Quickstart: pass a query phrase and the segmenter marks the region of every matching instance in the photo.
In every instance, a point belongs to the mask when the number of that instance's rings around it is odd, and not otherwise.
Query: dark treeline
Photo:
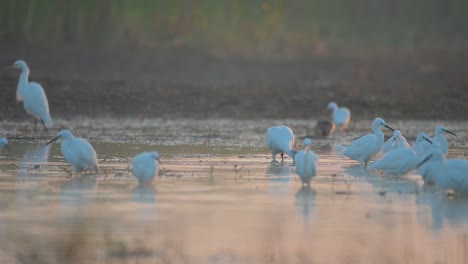
[[[240,0],[236,1],[226,0],[93,0],[0,0],[0,40],[50,44],[74,44],[91,46],[120,47],[144,47],[155,48],[181,45],[218,52],[237,54],[253,53],[276,54],[314,54],[350,48],[362,48],[366,50],[372,47],[413,49],[419,48],[452,50],[465,47],[468,42],[468,1],[464,0],[300,0]]]

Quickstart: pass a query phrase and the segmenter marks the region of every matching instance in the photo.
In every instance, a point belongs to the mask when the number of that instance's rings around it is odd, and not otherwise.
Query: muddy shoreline
[[[308,118],[321,119],[330,116],[325,108],[330,99],[349,107],[356,119],[370,119],[377,116],[399,119],[420,119],[465,120],[468,109],[468,67],[465,63],[468,56],[464,54],[429,53],[423,52],[409,56],[402,54],[383,54],[368,57],[343,55],[282,59],[215,57],[191,49],[114,51],[94,51],[54,47],[2,44],[0,51],[0,65],[9,66],[15,59],[22,58],[29,63],[31,70],[30,80],[41,83],[47,93],[53,117],[70,118],[77,116],[97,117],[176,118],[222,118],[245,119],[280,118]],[[5,68],[0,74],[0,85],[2,89],[0,100],[0,120],[22,121],[27,118],[23,108],[15,103],[15,93],[19,72]]]

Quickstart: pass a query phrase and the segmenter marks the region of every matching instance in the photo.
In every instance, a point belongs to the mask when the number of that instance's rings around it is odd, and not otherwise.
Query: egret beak
[[[392,146],[395,144],[398,139],[398,137],[395,137],[392,142]]]
[[[48,142],[44,145],[46,146],[54,142],[60,138],[62,136],[58,135],[60,136],[57,136],[53,138]]]
[[[7,69],[12,69],[17,68],[15,64],[11,64],[13,65],[7,66]]]
[[[395,131],[395,129],[391,128],[391,127],[384,123],[381,123],[381,125],[392,131]]]
[[[441,130],[447,133],[451,134],[455,136],[458,136],[456,134],[448,130],[444,129]]]
[[[418,165],[415,167],[418,168],[421,166],[431,158],[433,154],[431,154],[426,157],[420,162],[419,161]]]
[[[423,136],[423,139],[432,144],[433,142],[429,139],[427,137]]]

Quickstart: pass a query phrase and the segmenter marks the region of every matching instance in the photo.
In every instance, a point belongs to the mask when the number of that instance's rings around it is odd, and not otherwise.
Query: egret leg
[[[272,162],[277,162],[276,159],[276,154],[273,153],[271,154],[272,158]]]
[[[41,121],[45,131],[48,131],[48,129],[45,125],[44,121],[42,119]]]
[[[281,163],[285,162],[284,161],[284,154],[282,151],[280,155],[281,155]]]
[[[34,119],[34,133],[36,131],[37,125],[37,119]]]

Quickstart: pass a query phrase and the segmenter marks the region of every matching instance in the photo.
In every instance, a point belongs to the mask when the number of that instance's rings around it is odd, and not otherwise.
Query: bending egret
[[[383,152],[386,153],[390,151],[395,150],[401,148],[408,148],[410,147],[406,139],[401,133],[399,130],[395,130],[392,137],[391,137],[384,143],[383,148]]]
[[[0,148],[5,148],[9,150],[8,142],[7,138],[3,137],[1,138],[0,139]]]
[[[310,150],[311,139],[307,138],[304,141],[304,145],[305,147],[303,151],[297,152],[294,159],[296,163],[296,172],[300,177],[303,185],[310,185],[311,179],[315,176],[317,172],[317,168],[316,163],[319,159],[319,158],[314,152]]]
[[[294,155],[296,154],[296,151],[292,149],[294,145],[295,137],[292,130],[286,126],[275,126],[269,128],[266,133],[265,143],[271,151],[272,158],[272,162],[276,162],[276,154],[281,153],[281,161],[283,164],[284,158],[284,152],[294,159]]]
[[[382,118],[376,118],[373,122],[372,126],[374,134],[368,134],[361,137],[355,140],[347,147],[341,151],[341,154],[345,155],[354,160],[360,161],[361,167],[367,166],[368,161],[382,150],[382,146],[384,142],[384,134],[380,131],[380,127],[382,126],[394,131],[394,129],[387,125]]]
[[[372,163],[369,167],[373,169],[378,169],[382,170],[385,174],[398,175],[398,176],[403,175],[416,168],[417,164],[418,166],[419,157],[415,150],[411,148],[398,148],[387,153],[380,159]],[[423,136],[422,138],[428,142],[432,143],[428,138]],[[394,140],[400,140],[398,136]]]
[[[62,154],[65,160],[73,166],[76,171],[76,173],[87,170],[92,170],[98,173],[98,168],[97,157],[96,153],[94,149],[86,140],[82,138],[78,138],[74,137],[72,133],[68,130],[63,130],[58,133],[58,135],[49,141],[46,145],[48,145],[57,140],[62,138],[61,149]]]
[[[47,98],[43,88],[37,82],[28,82],[29,73],[29,69],[26,63],[22,60],[18,60],[10,67],[17,68],[22,70],[19,80],[16,94],[17,102],[23,101],[24,107],[27,113],[33,116],[35,120],[34,130],[37,126],[37,120],[41,121],[45,129],[46,129],[52,125],[52,119],[49,112],[49,108]]]
[[[132,161],[132,173],[138,181],[140,185],[145,185],[143,184],[149,183],[153,180],[158,170],[159,157],[156,151],[146,152],[141,153],[134,157]]]
[[[330,102],[327,107],[329,109],[333,111],[333,121],[334,123],[338,128],[340,132],[346,129],[349,124],[351,116],[350,111],[348,108],[342,107],[338,107],[338,105],[334,102]]]
[[[429,170],[430,175],[434,178],[435,182],[440,188],[445,189],[450,189],[457,193],[466,194],[468,193],[468,160],[462,159],[458,159],[446,161],[445,156],[439,148],[435,146],[431,151],[418,165],[419,166],[423,165],[424,163],[431,162],[431,166]]]
[[[445,156],[447,155],[448,151],[448,143],[446,137],[441,133],[444,132],[457,136],[456,134],[446,129],[448,128],[445,127],[440,125],[436,127],[434,134],[434,138],[431,138],[431,141],[434,142],[436,141],[440,143],[440,149]],[[424,151],[429,151],[432,147],[431,145],[424,142],[423,142],[421,146],[422,147]]]
[[[431,160],[430,160],[422,164],[421,163],[418,167],[418,174],[421,175],[422,179],[423,179],[424,183],[431,185],[435,183],[435,173],[433,172],[438,171],[436,167],[440,166],[440,164]],[[440,145],[439,141],[434,141],[432,145],[431,144],[431,149],[425,152],[421,152],[421,154],[420,159],[422,155],[424,159],[427,155],[425,157],[423,156],[426,152],[430,154],[431,153],[436,150],[441,152]],[[445,157],[444,155],[444,159],[445,161]]]

